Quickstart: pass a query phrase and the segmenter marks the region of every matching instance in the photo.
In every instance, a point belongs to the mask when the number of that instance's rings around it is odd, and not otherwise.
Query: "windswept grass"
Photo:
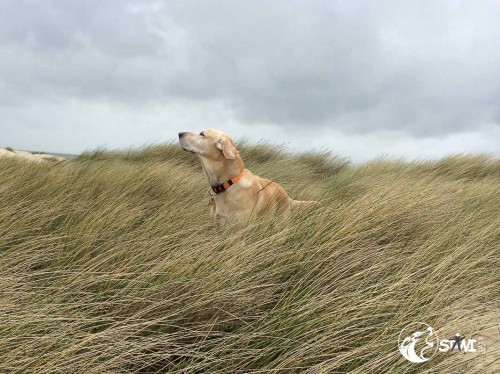
[[[500,161],[481,156],[455,156],[441,160],[409,163],[379,160],[355,166],[326,153],[291,155],[268,143],[255,147],[240,143],[242,155],[251,171],[281,183],[293,198],[321,200],[321,206],[295,213],[288,222],[259,223],[230,236],[218,231],[209,221],[207,186],[196,157],[181,151],[177,145],[156,146],[125,152],[96,151],[84,154],[73,162],[36,164],[0,158],[0,373],[124,373],[128,372],[227,373],[259,372],[358,373],[498,373],[499,337]],[[419,321],[431,324],[443,339],[456,333],[483,338],[487,354],[437,354],[431,361],[419,365],[407,363],[397,350],[398,334],[408,323]]]

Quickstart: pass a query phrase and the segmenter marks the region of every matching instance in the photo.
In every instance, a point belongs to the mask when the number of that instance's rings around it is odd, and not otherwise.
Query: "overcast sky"
[[[196,131],[210,127],[218,128],[237,138],[286,144],[292,150],[326,149],[359,161],[383,155],[407,158],[432,158],[458,152],[487,152],[500,155],[500,1],[313,1],[217,1],[31,0],[0,0],[0,145],[22,149],[74,153],[98,147],[121,148],[174,140],[178,131]]]

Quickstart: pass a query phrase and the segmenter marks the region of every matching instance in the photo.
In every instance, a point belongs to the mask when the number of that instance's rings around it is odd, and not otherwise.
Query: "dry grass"
[[[0,160],[0,373],[75,373],[174,372],[183,373],[292,372],[329,373],[498,372],[499,294],[500,161],[480,156],[457,156],[434,162],[403,163],[378,160],[356,166],[324,154],[290,155],[268,144],[255,147],[240,145],[250,170],[282,183],[294,198],[322,200],[321,207],[296,213],[287,223],[257,224],[229,237],[217,231],[208,221],[207,186],[196,159],[172,144],[128,152],[95,151],[68,163],[31,164],[9,159]],[[426,321],[444,338],[456,333],[485,337],[486,354],[439,354],[429,362],[421,365],[406,363],[397,350],[398,333],[408,322]]]

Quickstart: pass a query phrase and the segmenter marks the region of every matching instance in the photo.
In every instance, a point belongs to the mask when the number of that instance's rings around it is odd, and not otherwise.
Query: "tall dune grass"
[[[357,166],[325,153],[293,155],[271,145],[239,145],[248,169],[281,183],[293,198],[321,200],[321,206],[295,212],[287,222],[259,222],[231,236],[220,231],[209,221],[207,185],[196,157],[181,151],[177,145],[154,146],[127,152],[96,151],[84,154],[72,162],[36,164],[9,159],[0,159],[0,373],[241,373],[246,372],[305,373],[493,373],[498,372],[499,347],[500,161],[483,156],[456,156],[437,161],[405,163],[380,159]],[[455,332],[484,339],[486,354],[437,354],[431,361],[419,365],[406,362],[397,349],[398,334],[408,323],[419,321],[433,325],[439,337],[451,337]]]

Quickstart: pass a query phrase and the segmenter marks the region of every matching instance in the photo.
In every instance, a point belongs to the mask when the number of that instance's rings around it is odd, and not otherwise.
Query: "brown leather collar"
[[[244,172],[244,168],[241,172],[241,173],[225,182],[221,184],[213,186],[211,186],[212,191],[216,193],[217,194],[223,192],[228,189],[228,188],[239,180],[242,176]]]

